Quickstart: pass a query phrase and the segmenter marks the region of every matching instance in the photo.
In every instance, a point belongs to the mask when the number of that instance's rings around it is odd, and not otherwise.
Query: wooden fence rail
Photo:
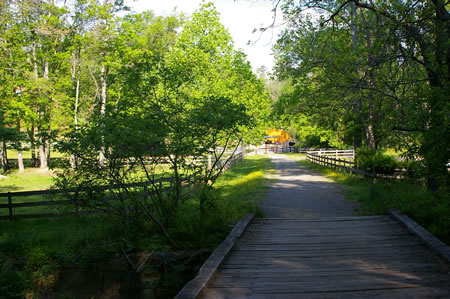
[[[28,191],[12,192],[0,193],[0,198],[7,198],[8,203],[4,204],[0,204],[0,210],[4,209],[8,209],[8,216],[0,216],[0,219],[29,218],[53,217],[71,215],[92,214],[99,213],[99,211],[79,211],[78,206],[76,206],[76,200],[78,193],[92,190],[101,191],[122,188],[145,187],[153,184],[172,183],[176,179],[171,177],[172,178],[162,178],[153,180],[153,182],[144,182],[124,184],[120,185],[118,184],[86,188],[76,188],[61,190],[62,189]],[[75,211],[62,214],[54,213],[38,213],[14,215],[14,208],[49,206],[61,206],[69,204],[75,204]],[[64,193],[74,193],[75,199],[63,200],[51,200],[35,202],[29,202],[13,203],[13,197],[55,195],[62,194]],[[235,166],[240,161],[244,160],[244,155],[242,152],[234,155],[233,159],[220,161],[217,166],[225,171]],[[195,174],[190,176],[182,179],[182,183],[189,184],[197,182]],[[227,163],[224,166],[223,163]]]
[[[354,173],[373,178],[373,183],[377,178],[386,179],[394,179],[403,178],[403,175],[388,175],[376,173],[375,172],[371,173],[358,169],[356,163],[352,161],[345,160],[333,158],[329,156],[320,156],[316,154],[312,153],[307,153],[307,160],[311,161],[312,163],[344,172],[347,171],[351,174],[355,174]],[[405,171],[400,170],[396,172],[403,173]]]
[[[266,153],[268,148],[269,149],[274,152],[283,152],[302,153],[306,153],[315,154],[321,156],[331,156],[337,158],[355,159],[355,153],[354,149],[344,150],[335,149],[329,148],[301,148],[290,146],[284,146],[272,145],[271,148],[267,146],[264,149]]]

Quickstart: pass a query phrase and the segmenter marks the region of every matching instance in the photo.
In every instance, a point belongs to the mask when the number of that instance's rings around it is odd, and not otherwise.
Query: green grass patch
[[[257,206],[258,201],[263,200],[270,186],[270,180],[266,175],[274,172],[274,165],[270,158],[265,156],[249,156],[242,162],[235,167],[223,174],[215,184],[215,189],[218,193],[221,199],[219,208],[228,211],[230,221],[238,221],[245,213],[252,212],[261,215],[261,212]]]
[[[296,153],[288,152],[286,153],[282,153],[285,155],[289,156],[290,159],[297,160],[297,161],[301,160],[305,160],[306,158],[306,154],[302,153]]]
[[[7,192],[29,191],[38,190],[45,190],[49,189],[52,184],[53,171],[49,170],[45,170],[37,168],[26,168],[23,173],[19,173],[18,170],[12,170],[6,177],[0,179],[0,193]]]
[[[402,180],[390,181],[379,180],[373,185],[372,180],[337,172],[331,169],[316,165],[308,161],[300,161],[301,164],[326,176],[343,185],[348,199],[360,202],[362,208],[360,212],[363,215],[379,215],[386,214],[389,209],[396,209],[401,213],[406,215],[421,225],[442,241],[450,245],[450,201],[449,194],[442,192],[430,192],[423,186],[413,181],[404,181]]]
[[[17,150],[13,149],[8,149],[7,153],[8,159],[16,159],[18,158],[18,154]],[[60,158],[64,157],[64,154],[57,151],[51,151],[50,157],[53,158]],[[31,159],[31,151],[27,150],[23,150],[22,153],[23,160],[24,159]],[[37,151],[36,154],[37,156]]]

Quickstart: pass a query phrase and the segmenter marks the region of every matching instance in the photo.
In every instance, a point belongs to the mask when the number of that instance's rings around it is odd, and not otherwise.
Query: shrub
[[[384,174],[393,174],[396,168],[398,168],[399,164],[394,157],[386,155],[380,150],[371,149],[366,147],[362,147],[357,150],[356,159],[357,164],[359,168],[363,170],[368,172],[372,172]]]

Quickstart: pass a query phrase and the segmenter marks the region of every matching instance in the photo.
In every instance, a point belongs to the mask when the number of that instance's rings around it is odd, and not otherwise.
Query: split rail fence
[[[356,164],[354,161],[344,160],[347,158],[345,152],[342,156],[341,155],[342,159],[334,157],[334,153],[330,157],[326,152],[322,152],[321,155],[311,152],[307,152],[307,160],[315,164],[334,169],[339,171],[345,172],[347,171],[351,174],[359,174],[364,176],[373,178],[373,182],[375,182],[377,178],[386,179],[398,179],[404,177],[404,171],[400,170],[397,171],[397,174],[391,175],[381,174],[373,172],[371,173],[358,169]]]
[[[100,211],[81,210],[77,203],[78,194],[81,192],[88,191],[94,189],[97,191],[102,191],[120,188],[120,187],[124,188],[145,187],[154,184],[159,184],[161,185],[165,183],[171,185],[175,180],[175,178],[162,178],[149,182],[132,183],[119,186],[119,185],[98,186],[98,187],[87,189],[80,188],[65,190],[40,190],[34,191],[12,192],[0,193],[0,198],[7,198],[7,203],[0,204],[0,212],[7,208],[7,215],[1,215],[6,213],[1,213],[0,216],[0,220],[4,219],[33,218],[54,217],[72,215],[79,215],[100,213]],[[74,206],[72,212],[57,213],[53,212],[20,214],[16,214],[14,210],[21,208],[58,206],[59,207],[68,206],[70,205]],[[39,201],[21,202],[13,203],[13,198],[35,196],[55,196],[68,193],[73,194],[73,199],[63,199]],[[244,155],[242,152],[234,155],[234,157],[228,160],[226,159],[219,161],[218,165],[219,169],[223,167],[222,171],[225,171],[235,166],[240,161],[244,160]],[[196,175],[192,175],[182,179],[182,185],[189,185],[196,184],[197,180]],[[210,170],[211,164],[211,159],[208,159],[207,166]]]

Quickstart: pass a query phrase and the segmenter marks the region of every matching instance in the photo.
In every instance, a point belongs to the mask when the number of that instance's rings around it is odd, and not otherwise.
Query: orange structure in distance
[[[290,135],[286,132],[280,129],[268,129],[266,132],[266,141],[269,141],[273,143],[282,143],[287,141],[290,139]]]

